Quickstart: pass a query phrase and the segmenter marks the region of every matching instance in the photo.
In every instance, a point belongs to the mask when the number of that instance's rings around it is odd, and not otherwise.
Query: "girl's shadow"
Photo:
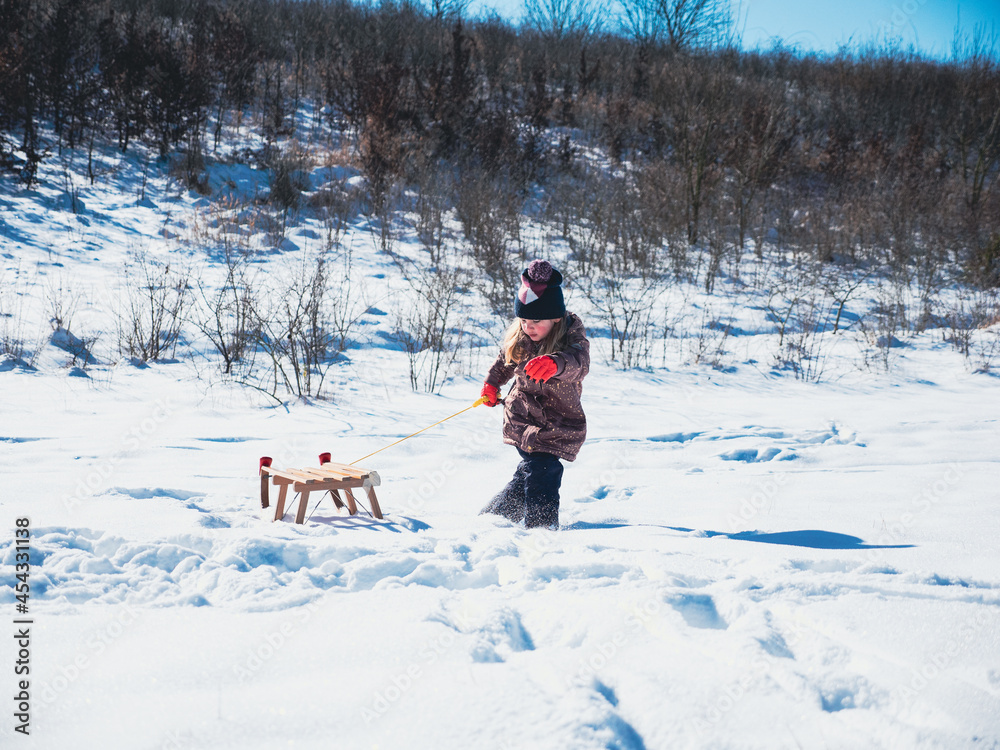
[[[748,531],[735,533],[728,533],[713,531],[700,532],[706,537],[723,537],[735,540],[818,549],[842,550],[889,549],[910,548],[916,546],[911,544],[887,545],[867,544],[860,538],[842,533],[819,530],[801,530],[797,531],[773,532]],[[562,528],[566,530],[576,530],[618,528],[636,526],[653,526],[690,534],[696,530],[680,527],[662,526],[654,524],[632,524],[617,522],[596,523],[576,522]]]

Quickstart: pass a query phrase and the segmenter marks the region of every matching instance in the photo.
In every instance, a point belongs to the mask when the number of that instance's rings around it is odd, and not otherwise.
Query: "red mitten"
[[[525,373],[528,377],[536,380],[540,382],[545,382],[555,375],[558,369],[557,364],[553,358],[547,355],[543,355],[530,360],[525,367]]]
[[[480,396],[486,399],[484,402],[488,407],[495,407],[498,403],[499,390],[496,387],[489,383],[485,383]]]

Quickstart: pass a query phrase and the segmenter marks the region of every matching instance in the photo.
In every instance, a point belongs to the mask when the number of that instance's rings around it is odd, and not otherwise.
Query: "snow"
[[[15,691],[15,518],[31,519],[31,736],[16,735],[10,702],[0,729],[4,744],[35,748],[648,748],[1000,748],[1000,403],[995,376],[971,373],[930,334],[907,341],[891,374],[860,371],[833,357],[819,384],[764,370],[747,359],[722,371],[687,363],[626,372],[605,361],[599,335],[584,394],[590,439],[564,475],[560,531],[527,530],[476,513],[510,477],[517,455],[500,441],[500,409],[475,408],[365,462],[380,473],[383,520],[339,515],[327,499],[303,525],[273,521],[259,503],[258,457],[269,454],[278,467],[311,466],[323,450],[346,463],[460,410],[477,398],[482,371],[456,375],[436,394],[411,392],[405,354],[386,345],[355,345],[329,375],[329,399],[273,401],[220,377],[207,354],[140,366],[111,355],[116,273],[130,250],[141,246],[212,276],[213,261],[183,241],[186,220],[205,199],[176,192],[163,176],[151,175],[142,201],[127,162],[94,186],[82,185],[74,215],[58,169],[29,194],[4,183],[0,245],[6,290],[16,289],[33,359],[2,367],[0,603],[9,626],[0,651],[5,695]],[[366,282],[387,290],[366,322],[374,341],[389,328],[400,279],[360,222],[345,231]],[[45,290],[69,282],[84,295],[73,329],[50,334]],[[307,229],[261,260],[262,268],[286,266],[311,245]],[[768,340],[758,320],[737,320],[748,351]],[[99,334],[86,355],[69,364],[86,334]]]

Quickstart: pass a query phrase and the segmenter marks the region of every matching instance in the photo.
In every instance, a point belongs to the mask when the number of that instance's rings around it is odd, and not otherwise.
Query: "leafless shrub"
[[[645,221],[651,224],[651,230],[662,240],[673,275],[677,280],[693,280],[698,273],[693,269],[696,261],[687,239],[687,225],[683,211],[678,211],[676,207],[684,204],[686,197],[685,179],[680,169],[668,160],[656,158],[641,165],[635,176],[636,192],[641,205]]]
[[[368,290],[363,283],[358,280],[352,252],[348,246],[329,260],[332,277],[330,284],[331,293],[327,304],[326,325],[329,335],[328,355],[339,356],[351,346],[353,336],[362,317],[370,309],[370,299]],[[333,253],[333,248],[327,248],[328,253]]]
[[[325,242],[326,246],[332,248],[340,244],[341,238],[351,219],[359,214],[363,202],[359,190],[349,185],[347,179],[341,176],[332,178],[318,190],[307,198],[307,204],[321,219],[326,233]]]
[[[862,339],[862,349],[863,363],[866,369],[878,369],[884,372],[890,372],[895,364],[899,350],[904,344],[900,336],[908,331],[906,293],[903,287],[897,284],[878,283],[876,297],[872,306],[859,322]]]
[[[730,170],[732,178],[728,187],[734,210],[736,225],[737,251],[742,252],[746,238],[754,224],[761,224],[766,211],[769,188],[779,172],[791,149],[795,132],[795,121],[786,100],[785,87],[776,81],[749,81],[738,89],[738,99],[733,108],[738,110],[739,121],[729,134],[730,140],[726,155],[726,163]],[[758,258],[762,249],[758,242],[757,248]]]
[[[269,202],[284,212],[297,209],[300,204],[302,194],[309,189],[308,171],[311,165],[311,156],[301,145],[294,141],[282,149],[272,147],[266,151],[264,166],[268,169],[269,183]]]
[[[707,246],[708,255],[704,278],[704,288],[706,293],[712,294],[728,248],[728,244],[720,234],[716,225],[704,232]]]
[[[871,276],[871,272],[864,272],[852,273],[840,266],[827,264],[823,266],[819,283],[823,290],[832,300],[836,309],[832,331],[835,335],[840,330],[841,322],[847,303],[855,296]]]
[[[698,59],[680,59],[676,64],[665,66],[657,72],[651,83],[651,103],[664,125],[666,139],[672,150],[672,158],[683,178],[684,192],[684,215],[688,244],[695,245],[700,237],[703,209],[713,199],[723,176],[721,165],[726,146],[725,116],[734,83],[720,66],[706,65]]]
[[[418,239],[428,254],[431,265],[435,266],[443,260],[445,249],[445,219],[450,208],[453,191],[448,178],[443,171],[428,166],[421,170],[416,199],[416,210],[417,214],[416,231]]]
[[[506,317],[517,288],[524,258],[521,240],[521,205],[516,190],[510,185],[483,173],[474,173],[458,185],[456,211],[468,243],[471,257],[478,271],[475,281],[478,290],[485,298],[495,314]]]
[[[204,196],[211,193],[204,155],[200,137],[193,135],[188,138],[187,147],[176,157],[170,162],[169,173],[171,177],[186,188]]]
[[[50,323],[54,331],[61,328],[68,329],[72,327],[74,317],[80,305],[81,295],[72,289],[61,276],[49,276],[46,280],[46,301],[48,305],[50,314]]]
[[[254,386],[276,398],[279,390],[296,397],[314,397],[320,395],[329,369],[349,344],[349,335],[358,319],[367,307],[362,290],[354,286],[349,261],[338,270],[325,251],[314,255],[305,255],[290,279],[272,281],[254,301],[254,331],[256,335],[256,347],[268,362],[269,372],[254,376]]]
[[[935,238],[912,253],[913,262],[912,277],[915,288],[919,310],[910,316],[913,329],[917,332],[922,332],[934,322],[933,309],[943,289],[946,280],[945,265],[948,249],[939,244],[939,240]]]
[[[72,332],[74,318],[82,299],[81,295],[72,290],[61,277],[48,277],[46,287],[46,300],[49,307],[50,317],[49,321],[53,331],[50,338],[51,343],[71,355],[69,366],[84,368],[97,362],[92,353],[100,335],[99,333],[79,336]]]
[[[0,357],[23,366],[33,367],[40,347],[41,332],[32,337],[28,332],[28,318],[25,313],[24,306],[25,299],[17,281],[9,281],[6,269],[0,276]],[[22,274],[19,268],[14,271],[15,279]]]
[[[1000,300],[995,290],[966,290],[960,289],[953,304],[943,315],[946,328],[946,339],[966,360],[973,372],[987,372],[991,370],[993,361],[1000,352]]]
[[[611,346],[610,361],[627,368],[649,366],[656,336],[659,330],[658,322],[655,316],[659,310],[661,300],[666,291],[661,279],[652,275],[628,277],[609,272],[593,278],[579,279],[577,283],[597,312],[597,320],[608,328]]]
[[[784,320],[778,348],[775,357],[775,364],[779,369],[790,368],[798,379],[817,383],[822,378],[825,366],[824,339],[823,334],[827,331],[828,310],[823,297],[811,292],[802,297],[797,297],[787,311],[791,321]]]
[[[71,358],[68,363],[68,367],[78,367],[84,370],[89,366],[98,362],[93,353],[101,336],[100,332],[87,335],[78,336],[65,329],[60,329],[53,333],[52,342],[68,353]]]
[[[407,356],[411,388],[436,393],[446,381],[460,354],[463,334],[464,305],[461,291],[468,282],[468,274],[452,263],[442,262],[430,268],[406,275],[412,292],[405,304],[396,311],[395,335]]]
[[[399,236],[399,227],[397,227],[397,214],[393,209],[393,202],[391,196],[394,186],[390,186],[380,203],[374,205],[373,207],[376,212],[367,214],[368,228],[372,238],[374,246],[380,249],[386,255],[395,258],[395,250],[396,242]]]
[[[712,306],[707,306],[702,309],[700,317],[693,333],[684,339],[687,345],[687,353],[692,363],[708,365],[716,369],[724,369],[725,365],[726,345],[732,329],[732,321],[728,321],[717,315]]]
[[[982,288],[990,288],[995,289],[1000,288],[1000,233],[993,233],[988,239],[977,244],[970,254],[969,259],[966,263],[967,275],[972,283]]]
[[[566,174],[552,184],[549,199],[545,206],[545,216],[566,243],[570,251],[568,260],[573,277],[586,279],[598,273],[605,256],[609,240],[607,226],[610,208],[606,199],[610,189],[610,178],[603,170],[584,168],[578,175]]]
[[[142,362],[173,358],[181,332],[189,299],[190,285],[189,274],[155,258],[145,250],[135,250],[121,271],[118,307],[116,318],[118,347],[120,355],[137,358]]]
[[[262,207],[232,196],[224,196],[210,203],[207,209],[197,211],[191,216],[190,227],[186,239],[191,245],[205,249],[210,256],[217,256],[222,259],[244,255],[251,256],[255,250],[252,241],[253,236],[264,231],[266,223]]]
[[[227,252],[225,259],[225,278],[222,284],[213,289],[202,277],[198,283],[199,299],[193,315],[194,324],[210,341],[221,358],[221,368],[224,375],[234,375],[234,368],[253,353],[253,344],[257,337],[255,310],[258,304],[257,296],[258,292],[257,283],[250,270],[247,255]],[[252,357],[250,362],[245,362],[247,370],[253,367]]]
[[[70,210],[73,214],[80,214],[83,207],[82,201],[80,199],[80,189],[75,183],[70,167],[70,163],[68,160],[63,162],[63,174],[64,192],[65,200]]]
[[[777,360],[781,360],[781,353],[784,349],[786,335],[795,327],[795,311],[802,299],[808,292],[807,288],[791,275],[792,270],[788,266],[775,269],[776,276],[769,287],[766,300],[762,306],[770,322],[774,324],[778,335],[777,346]]]

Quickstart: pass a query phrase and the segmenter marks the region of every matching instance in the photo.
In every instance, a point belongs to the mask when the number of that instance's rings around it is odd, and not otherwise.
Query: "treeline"
[[[392,186],[402,183],[427,191],[429,202],[455,206],[486,270],[505,239],[501,220],[483,222],[482,214],[533,212],[559,228],[581,263],[639,273],[661,259],[681,273],[692,247],[705,254],[707,288],[727,259],[770,246],[825,262],[954,271],[976,286],[1000,286],[1000,71],[994,58],[973,46],[951,61],[934,61],[891,47],[821,57],[782,50],[743,52],[732,46],[690,50],[643,36],[514,26],[498,17],[464,19],[437,2],[428,9],[410,2],[355,3],[348,0],[0,0],[0,167],[32,184],[39,164],[62,148],[90,147],[112,139],[123,152],[140,140],[165,158],[183,155],[193,184],[229,126],[252,122],[272,149],[321,119],[328,132],[353,139],[374,214],[392,211]]]

